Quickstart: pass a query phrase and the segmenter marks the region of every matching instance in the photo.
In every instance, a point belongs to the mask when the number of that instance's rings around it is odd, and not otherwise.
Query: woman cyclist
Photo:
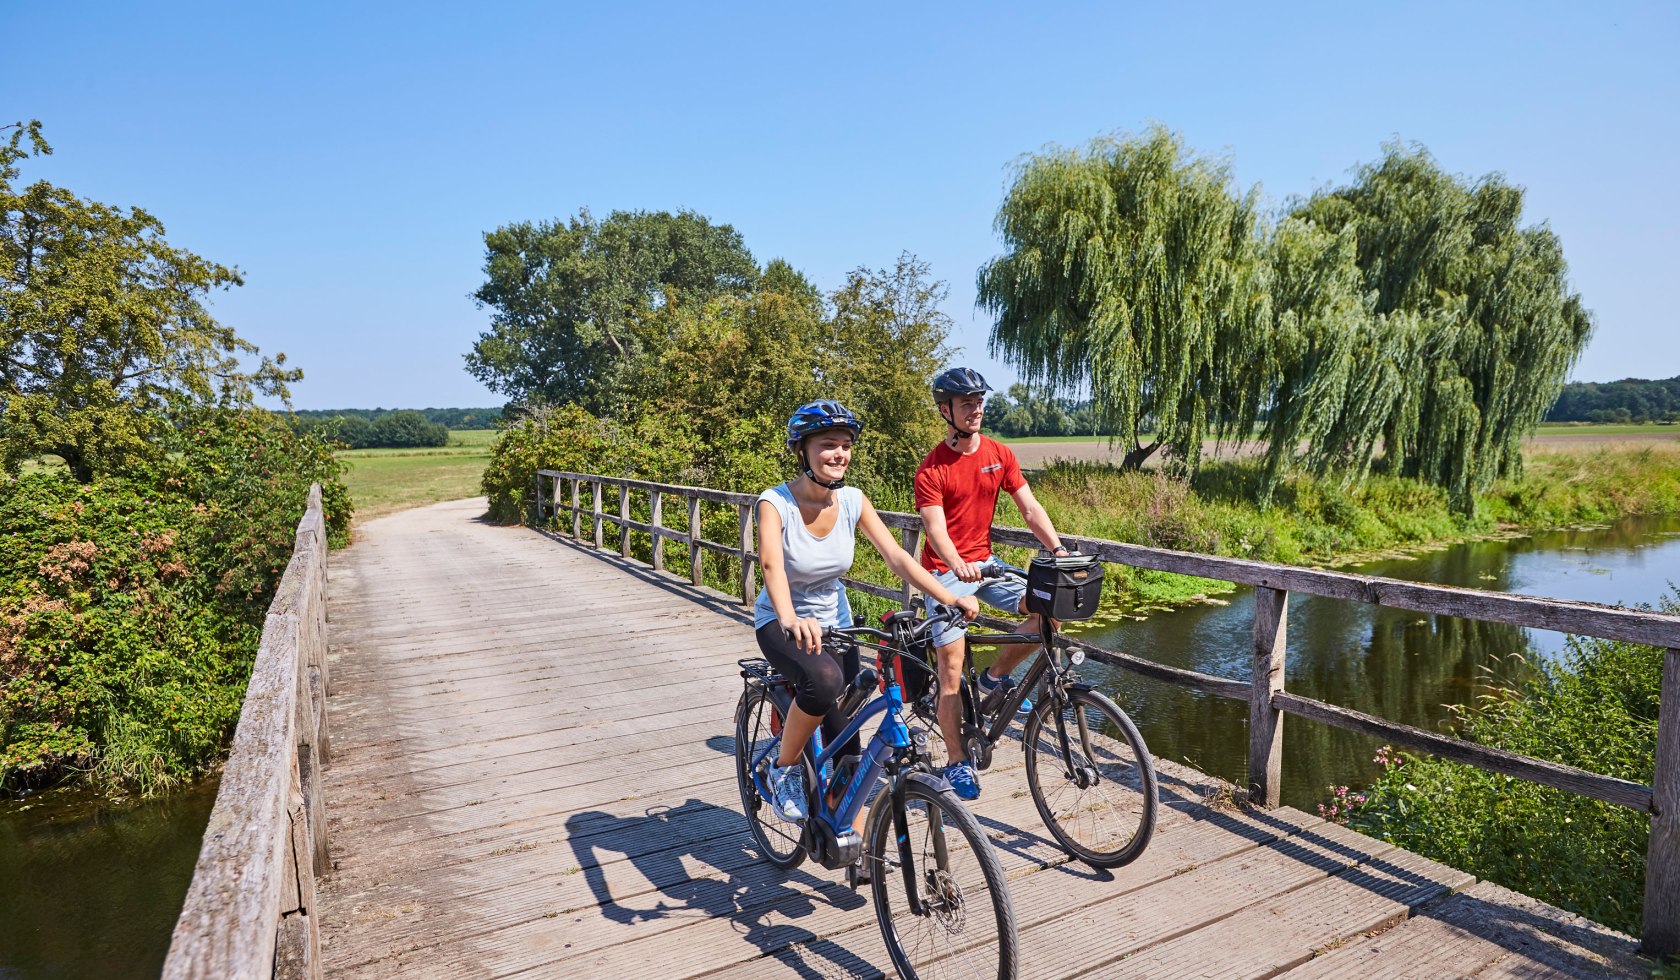
[[[900,547],[861,490],[844,486],[855,440],[863,425],[849,410],[834,400],[820,400],[800,406],[787,421],[787,444],[797,459],[800,476],[763,492],[756,505],[763,586],[755,603],[755,637],[768,663],[795,684],[796,697],[783,727],[780,754],[769,774],[772,813],[786,822],[806,819],[806,793],[799,756],[820,722],[828,739],[841,733],[845,719],[828,717],[846,684],[860,670],[855,647],[842,658],[823,648],[822,632],[825,627],[850,627],[853,618],[840,577],[849,571],[854,557],[855,530],[860,528],[894,574],[939,602],[958,607],[969,621],[979,613],[973,596],[957,597]]]

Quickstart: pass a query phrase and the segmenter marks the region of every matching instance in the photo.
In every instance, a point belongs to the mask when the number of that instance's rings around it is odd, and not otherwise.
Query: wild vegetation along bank
[[[1680,444],[1529,454],[1522,475],[1503,480],[1478,498],[1474,515],[1455,513],[1445,492],[1418,479],[1377,475],[1349,487],[1334,479],[1298,473],[1280,485],[1269,508],[1257,504],[1260,463],[1253,461],[1223,461],[1204,465],[1192,480],[1152,471],[1124,471],[1100,463],[1054,462],[1033,476],[1035,491],[1061,528],[1071,533],[1167,548],[1297,564],[1340,564],[1385,551],[1433,547],[1465,539],[1542,528],[1604,522],[1628,515],[1680,513]],[[1167,573],[1117,568],[1107,579],[1112,596],[1131,605],[1169,603],[1229,586]],[[999,522],[1014,520],[1011,512],[1000,507]]]

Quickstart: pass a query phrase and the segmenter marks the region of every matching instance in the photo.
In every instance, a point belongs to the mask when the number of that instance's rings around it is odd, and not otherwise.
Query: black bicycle
[[[1002,867],[978,821],[929,765],[926,733],[903,724],[900,673],[903,652],[923,644],[934,625],[962,621],[960,612],[947,610],[921,621],[913,610],[887,614],[880,628],[825,629],[824,644],[856,644],[878,650],[878,669],[863,668],[836,709],[849,719],[843,731],[826,747],[819,729],[804,750],[809,818],[797,824],[781,822],[770,810],[766,771],[779,752],[782,724],[793,702],[793,686],[761,658],[739,661],[744,687],[737,709],[735,743],[740,798],[759,852],[778,867],[793,868],[810,855],[828,869],[848,868],[848,881],[855,889],[863,876],[870,882],[878,924],[895,967],[904,978],[993,976],[1006,980],[1018,976],[1017,929]],[[836,756],[877,715],[882,721],[860,756]],[[851,824],[873,799],[863,836]],[[878,685],[885,696],[868,700]]]
[[[1142,854],[1152,837],[1158,808],[1157,778],[1150,753],[1132,720],[1107,696],[1080,680],[1073,667],[1083,662],[1082,651],[1065,652],[1053,619],[1084,619],[1095,613],[1102,568],[1095,559],[1077,555],[1065,559],[1035,558],[1033,573],[1007,565],[986,568],[987,577],[1016,576],[1026,582],[1029,610],[1042,613],[1040,634],[988,634],[974,638],[986,644],[1032,643],[1042,645],[1020,682],[1003,697],[984,703],[971,650],[966,652],[961,686],[962,734],[967,757],[978,771],[990,767],[994,747],[1004,737],[1025,698],[1035,698],[1021,733],[1027,779],[1032,798],[1049,831],[1068,854],[1098,868],[1122,867]],[[916,651],[927,682],[912,685],[911,712],[937,734],[937,682],[932,650],[926,643]]]

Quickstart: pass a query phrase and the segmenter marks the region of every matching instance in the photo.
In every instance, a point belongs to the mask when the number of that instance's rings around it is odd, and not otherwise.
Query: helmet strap
[[[940,404],[940,413],[947,423],[949,433],[947,439],[954,449],[967,440],[978,435],[978,429],[971,431],[965,431],[958,427],[954,420],[954,410],[952,401],[947,401]]]
[[[814,483],[830,490],[837,490],[842,488],[847,484],[844,474],[836,481],[824,481],[816,476],[807,461],[804,449],[801,445],[795,449],[796,455],[800,463],[802,474]]]

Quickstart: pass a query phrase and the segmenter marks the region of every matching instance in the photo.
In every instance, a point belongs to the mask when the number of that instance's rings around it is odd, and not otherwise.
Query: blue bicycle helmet
[[[812,434],[829,429],[842,428],[850,431],[854,438],[860,435],[863,427],[861,421],[848,409],[835,400],[822,399],[800,406],[789,419],[787,425],[787,444],[799,457],[802,474],[814,482],[829,489],[839,489],[845,485],[844,477],[837,481],[830,482],[818,479],[802,454],[798,454],[796,448],[800,440]]]
[[[848,409],[835,400],[823,399],[801,405],[790,417],[787,424],[787,445],[791,450],[802,438],[819,431],[831,428],[844,428],[850,430],[854,437],[860,435],[863,427],[861,421]]]

